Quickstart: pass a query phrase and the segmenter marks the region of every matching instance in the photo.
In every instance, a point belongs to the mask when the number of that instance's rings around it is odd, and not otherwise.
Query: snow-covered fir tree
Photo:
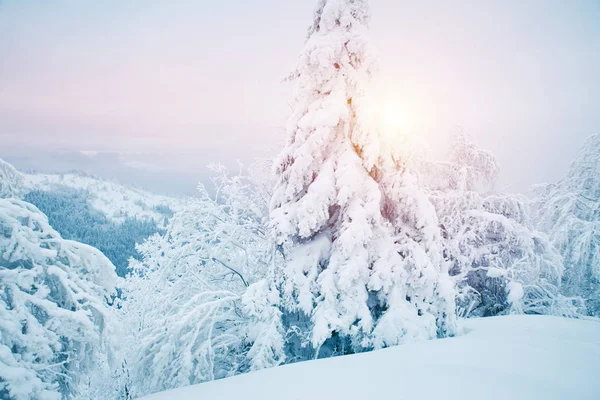
[[[562,258],[545,235],[529,226],[525,199],[520,196],[495,193],[494,186],[499,171],[494,155],[478,147],[463,134],[459,133],[453,137],[449,162],[432,163],[422,160],[415,162],[438,216],[444,240],[444,257],[459,288],[458,302],[459,314],[465,316],[487,316],[508,313],[533,313],[574,315],[578,313],[579,302],[575,299],[566,298],[559,293],[563,274]]]
[[[111,313],[106,304],[113,292],[117,277],[109,260],[96,249],[83,244],[62,239],[58,233],[48,225],[47,218],[31,204],[13,198],[0,200],[0,399],[39,399],[43,400],[67,398],[75,393],[81,378],[95,365],[98,355],[102,352],[108,355],[107,341],[111,325]]]
[[[174,216],[164,235],[155,235],[137,247],[144,258],[141,262],[131,261],[134,272],[127,280],[124,288],[123,319],[128,328],[123,357],[128,367],[131,385],[129,391],[134,397],[158,391],[226,377],[245,372],[278,365],[284,361],[284,342],[279,305],[279,294],[274,284],[273,273],[277,255],[265,228],[264,219],[268,211],[269,187],[249,175],[229,176],[222,167],[216,166],[215,197],[211,196],[204,187],[200,187],[200,197],[191,201],[187,208]]]
[[[409,210],[399,210],[400,215],[389,215],[385,199],[397,195],[395,185],[382,182],[382,150],[379,136],[373,126],[365,89],[374,68],[374,55],[366,35],[369,12],[366,0],[320,0],[305,45],[291,78],[295,81],[293,112],[287,124],[288,141],[274,164],[277,182],[271,204],[271,225],[285,260],[280,283],[287,325],[316,356],[356,351],[399,343],[407,337],[434,337],[439,333],[451,333],[454,310],[452,287],[444,285],[440,261],[429,258],[428,244],[417,234],[405,240],[403,236],[410,223],[394,225],[408,214],[425,212],[416,205]],[[443,297],[445,312],[439,312],[435,299]],[[419,218],[412,215],[404,219],[414,221]]]
[[[565,263],[565,272],[563,286],[563,293],[568,296],[581,296],[585,299],[588,313],[595,316],[600,316],[600,135],[594,135],[587,139],[578,156],[573,162],[566,177],[555,184],[539,185],[533,188],[534,199],[532,203],[532,220],[538,228],[549,234],[553,243],[563,256]]]

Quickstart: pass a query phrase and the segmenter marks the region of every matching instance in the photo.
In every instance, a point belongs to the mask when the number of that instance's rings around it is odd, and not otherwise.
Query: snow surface
[[[454,338],[419,342],[362,354],[298,363],[147,396],[144,400],[193,400],[197,399],[244,400],[336,400],[395,399],[418,400],[479,400],[600,399],[600,322],[593,320],[578,320],[547,316],[504,316],[465,320],[463,326],[465,334]]]
[[[109,220],[115,223],[121,223],[128,217],[144,220],[152,219],[159,225],[163,223],[166,214],[160,212],[160,207],[167,207],[175,213],[183,209],[185,200],[156,194],[112,182],[74,174],[23,174],[27,190],[40,190],[47,191],[58,190],[62,187],[88,191],[91,195],[90,202],[92,207],[103,213]]]

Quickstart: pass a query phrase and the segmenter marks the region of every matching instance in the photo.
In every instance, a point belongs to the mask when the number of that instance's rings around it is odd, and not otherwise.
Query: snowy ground
[[[155,194],[146,191],[122,185],[112,182],[74,174],[23,174],[27,190],[58,190],[64,186],[74,189],[88,190],[91,195],[91,206],[104,214],[111,222],[121,223],[127,216],[139,219],[153,219],[159,226],[163,222],[165,215],[160,212],[160,207],[167,207],[174,212],[180,211],[184,205],[184,200]]]
[[[225,400],[367,400],[371,399],[440,400],[500,400],[537,399],[600,400],[600,322],[567,319],[544,316],[509,316],[467,320],[464,325],[466,335],[454,338],[416,343],[364,354],[300,363],[147,396],[144,400],[208,400],[212,399]]]

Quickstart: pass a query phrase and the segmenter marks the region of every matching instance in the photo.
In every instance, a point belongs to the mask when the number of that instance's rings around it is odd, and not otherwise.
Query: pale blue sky
[[[182,171],[198,171],[210,159],[229,163],[236,158],[246,160],[274,152],[289,108],[290,86],[279,82],[291,68],[302,44],[315,2],[311,0],[202,1],[112,0],[98,1],[0,0],[0,158],[44,151],[39,149],[100,150],[148,154],[139,164]],[[511,190],[521,190],[531,183],[558,179],[586,137],[600,131],[600,0],[418,1],[372,0],[372,40],[381,55],[381,76],[375,87],[377,96],[400,103],[410,117],[413,133],[439,151],[449,133],[458,125],[497,155],[502,167],[501,185]]]

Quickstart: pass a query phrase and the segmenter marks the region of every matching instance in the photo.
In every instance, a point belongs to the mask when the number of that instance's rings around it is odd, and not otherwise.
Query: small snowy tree
[[[112,294],[116,280],[114,266],[97,250],[86,245],[62,239],[48,224],[46,217],[32,205],[16,199],[0,199],[0,398],[20,399],[55,399],[66,398],[73,394],[81,376],[93,367],[99,352],[103,349],[111,318],[105,300]]]
[[[571,165],[567,176],[556,184],[542,185],[532,188],[535,197],[532,203],[532,220],[539,229],[549,234],[553,243],[564,257],[566,270],[562,289],[566,296],[581,296],[585,299],[588,313],[595,316],[600,316],[600,134],[587,139],[579,155]]]
[[[420,180],[427,188],[435,190],[476,192],[484,194],[494,191],[499,173],[499,167],[495,156],[490,152],[477,146],[470,137],[459,129],[452,134],[450,148],[448,153],[449,159],[445,162],[432,162],[421,154],[413,159],[407,167],[418,171]]]
[[[267,234],[263,220],[267,213],[268,187],[248,175],[229,176],[223,168],[216,166],[215,197],[210,196],[205,188],[200,187],[200,197],[190,201],[188,207],[173,217],[164,235],[155,235],[138,247],[144,259],[140,262],[132,261],[134,272],[127,280],[124,288],[123,319],[127,324],[129,341],[124,356],[129,366],[132,384],[131,391],[134,396],[226,377],[243,372],[278,365],[284,361],[282,328],[280,320],[279,295],[274,285],[273,272],[276,254]]]
[[[296,334],[302,344],[311,346],[315,356],[355,351],[398,343],[408,336],[432,338],[438,331],[436,324],[445,324],[443,315],[429,312],[437,306],[430,306],[440,273],[439,264],[431,267],[427,285],[415,286],[412,298],[407,294],[412,277],[419,277],[422,266],[407,250],[403,239],[396,240],[395,234],[404,235],[403,228],[395,232],[392,223],[382,211],[385,194],[380,186],[382,155],[380,138],[372,123],[364,85],[371,75],[374,67],[373,52],[367,39],[368,7],[366,0],[321,0],[318,4],[305,46],[291,79],[295,80],[293,111],[287,125],[288,141],[274,164],[275,175],[278,179],[271,204],[271,223],[277,243],[286,259],[280,282],[288,327]]]
[[[535,313],[573,315],[577,313],[577,301],[559,295],[563,271],[562,259],[545,235],[529,226],[526,219],[527,213],[525,200],[513,195],[497,194],[492,192],[499,169],[493,155],[487,151],[480,149],[463,134],[457,134],[454,139],[449,162],[439,163],[418,162],[422,179],[429,188],[429,195],[438,216],[444,239],[444,256],[459,288],[458,305],[460,315],[486,316],[507,313]]]
[[[12,165],[0,159],[0,198],[12,198],[10,197],[21,198],[25,193],[23,177],[21,175]]]

